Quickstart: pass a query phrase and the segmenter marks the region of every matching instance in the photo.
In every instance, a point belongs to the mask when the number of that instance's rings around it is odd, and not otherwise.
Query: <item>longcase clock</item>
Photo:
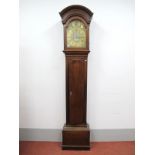
[[[62,149],[79,149],[90,150],[90,133],[89,126],[86,121],[87,97],[87,59],[89,51],[89,27],[93,13],[87,8],[83,6],[79,5],[72,5],[63,9],[60,14],[64,28],[64,51],[66,59],[66,123],[63,128],[62,135]]]

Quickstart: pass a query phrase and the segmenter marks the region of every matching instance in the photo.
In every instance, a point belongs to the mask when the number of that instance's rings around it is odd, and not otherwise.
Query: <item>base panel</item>
[[[82,126],[84,127],[80,126],[81,127],[75,126],[77,127],[69,126],[64,126],[62,133],[63,138],[62,145],[62,149],[65,150],[89,150],[90,148],[90,131],[88,126]]]
[[[73,145],[75,146],[67,145],[62,145],[62,149],[65,150],[90,150],[90,146],[77,146]]]

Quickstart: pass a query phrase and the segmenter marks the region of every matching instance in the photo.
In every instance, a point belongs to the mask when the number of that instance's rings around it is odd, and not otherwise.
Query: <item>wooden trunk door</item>
[[[69,124],[72,125],[84,125],[86,122],[86,87],[87,69],[87,62],[86,57],[78,57],[74,56],[76,57],[70,57],[68,63],[68,101],[68,116]]]

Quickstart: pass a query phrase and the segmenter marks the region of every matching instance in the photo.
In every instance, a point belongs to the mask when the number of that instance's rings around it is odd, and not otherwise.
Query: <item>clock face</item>
[[[67,28],[67,48],[86,48],[86,30],[84,24],[79,20],[74,20],[70,22]]]

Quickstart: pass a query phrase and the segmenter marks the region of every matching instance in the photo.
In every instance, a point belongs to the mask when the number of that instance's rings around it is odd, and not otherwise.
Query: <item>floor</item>
[[[55,142],[35,142],[25,141],[21,141],[19,145],[20,150],[19,151],[19,155],[134,155],[135,146],[134,142],[97,142],[91,143],[91,150],[89,151],[72,151],[61,150],[61,143]]]

